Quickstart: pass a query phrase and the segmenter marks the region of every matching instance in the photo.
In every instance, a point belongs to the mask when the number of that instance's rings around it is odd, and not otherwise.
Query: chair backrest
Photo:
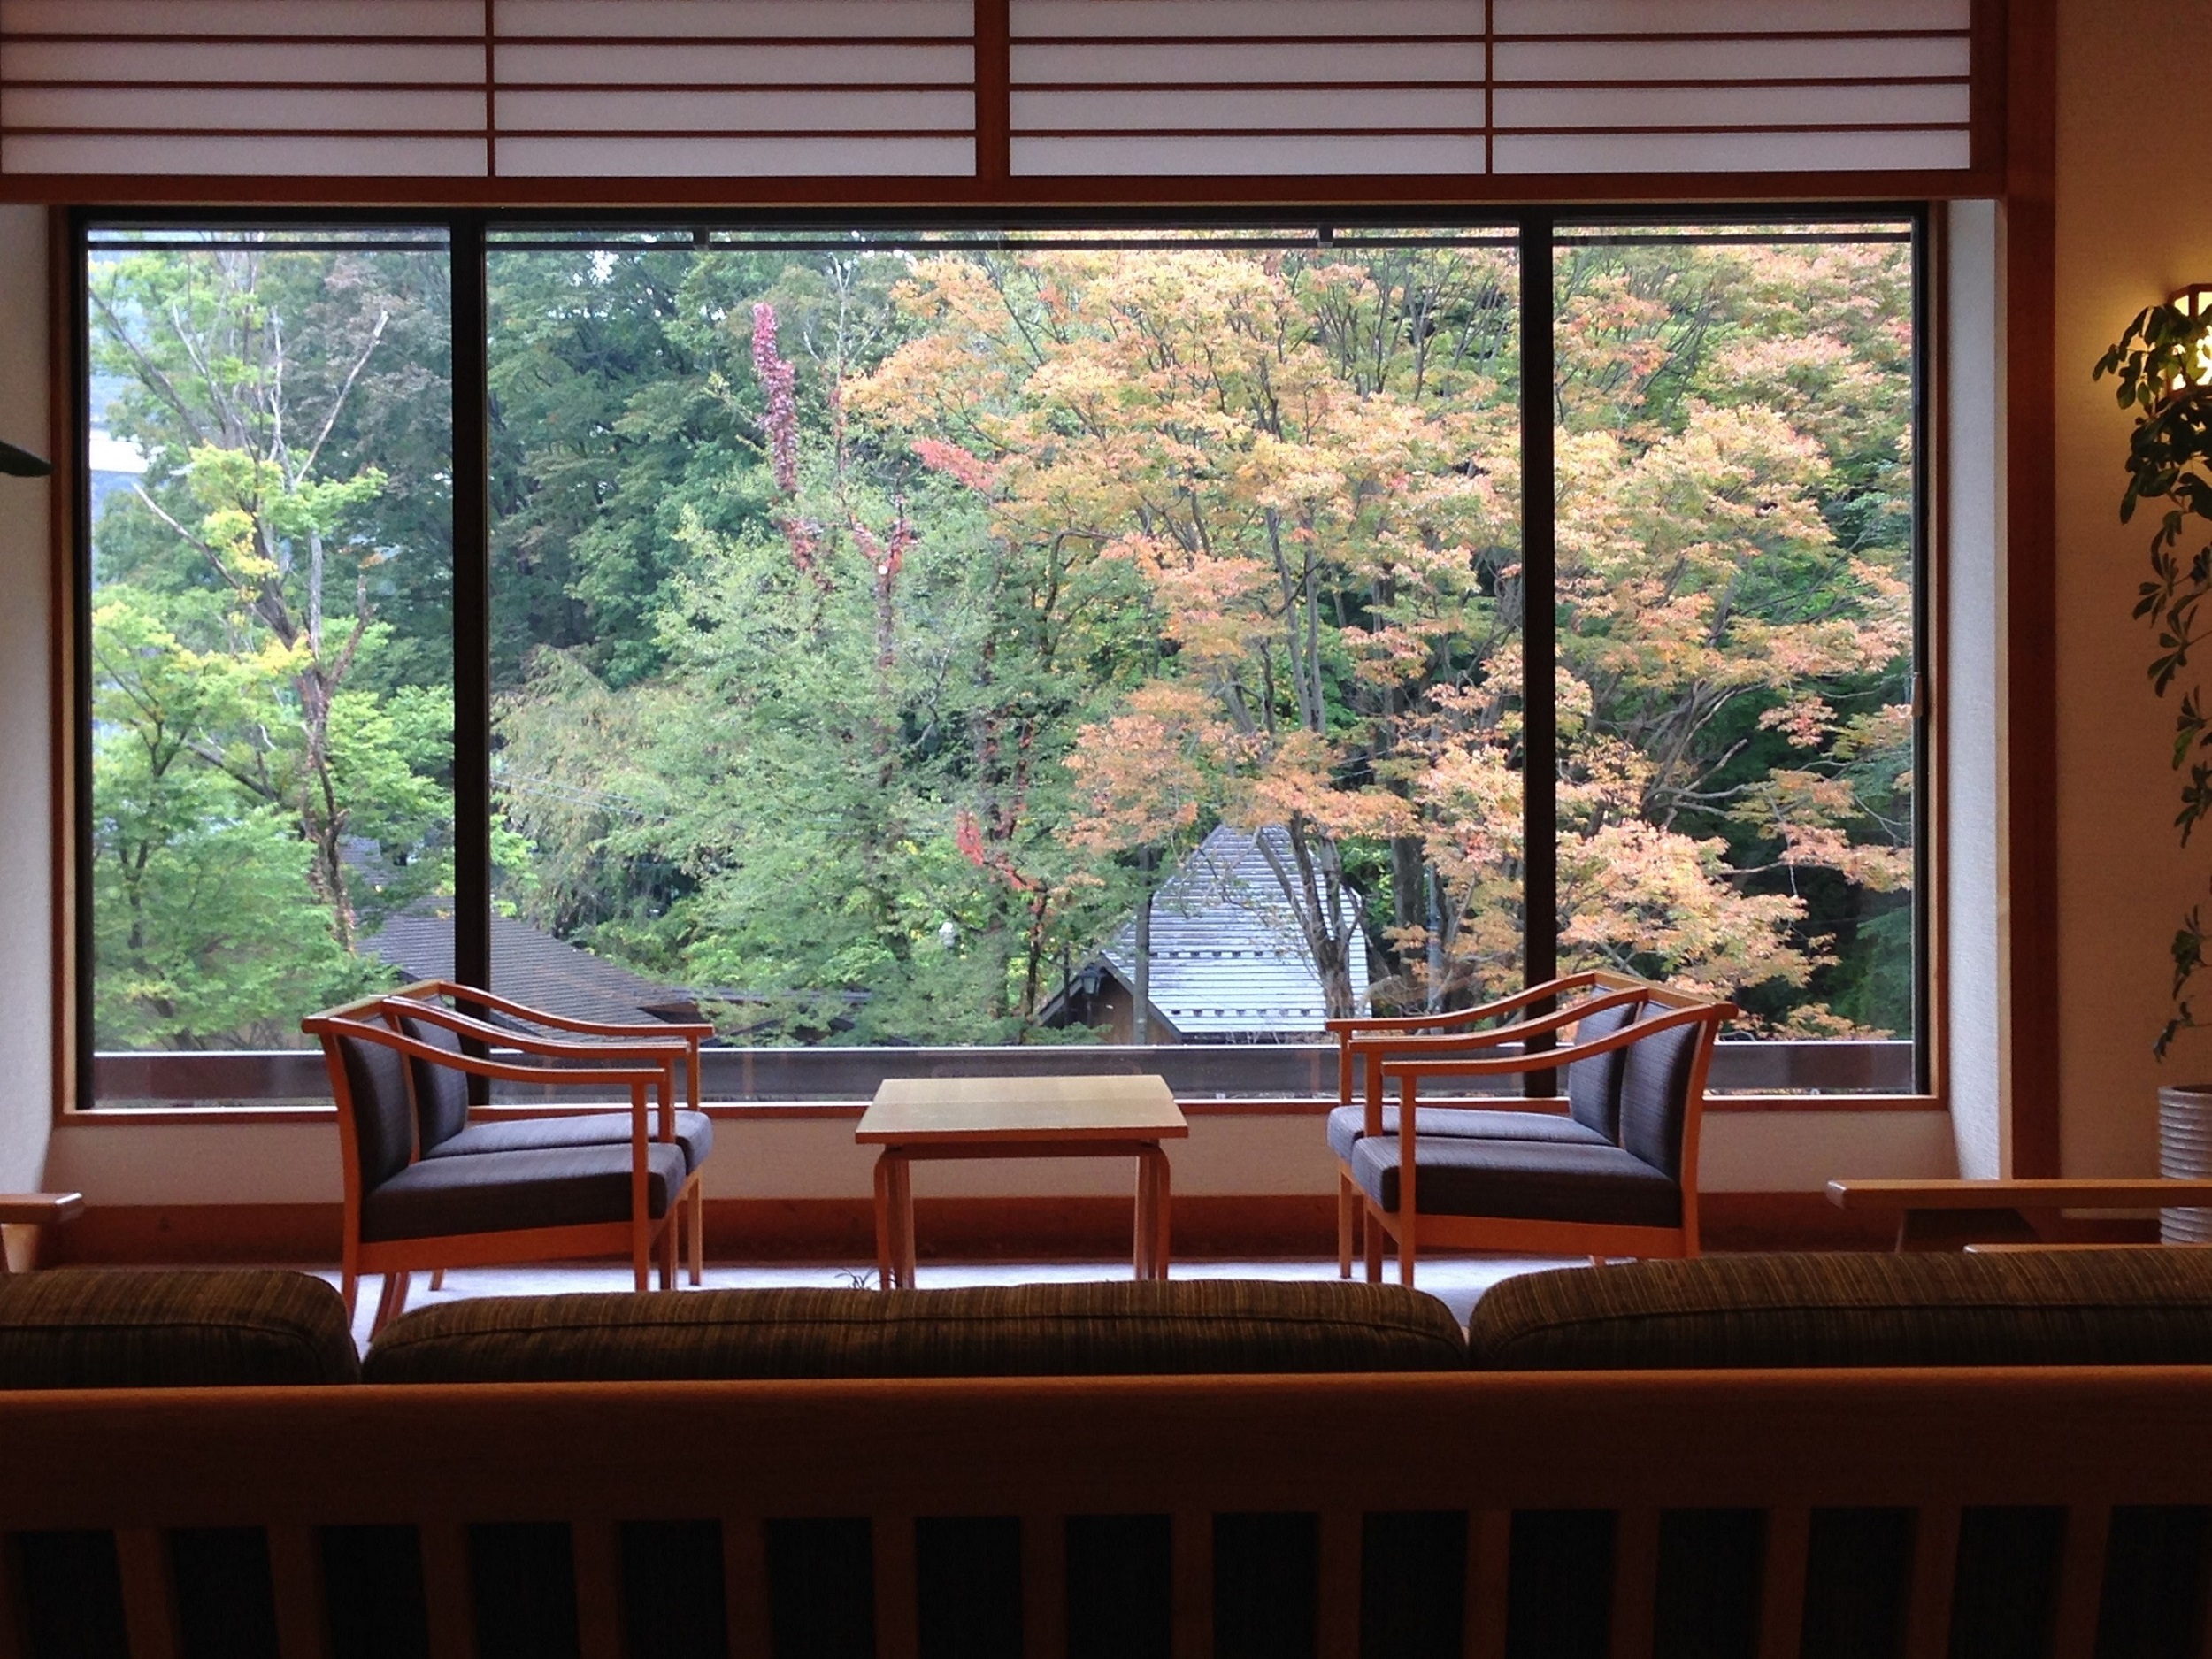
[[[1678,1182],[1682,1179],[1684,1129],[1701,1045],[1712,1040],[1717,1018],[1694,1021],[1656,1031],[1619,1049],[1619,1144],[1631,1154]]]
[[[1617,1050],[1571,1063],[1564,1069],[1570,1114],[1573,1120],[1617,1143],[1621,1138],[1621,1081],[1626,1050]],[[1589,1042],[1616,1033],[1638,1016],[1642,1004],[1631,1002],[1594,1012],[1576,1025],[1574,1041]]]
[[[362,1193],[373,1190],[409,1164],[412,1154],[414,1130],[403,1056],[396,1049],[349,1033],[338,1032],[325,1033],[326,1054],[342,1069]]]
[[[467,1076],[461,1071],[410,1055],[405,1060],[412,1083],[419,1146],[425,1156],[466,1127],[470,1104]],[[463,1052],[460,1037],[446,1027],[396,1012],[404,1001],[396,998],[392,1007],[399,1031],[413,1040],[457,1056]]]

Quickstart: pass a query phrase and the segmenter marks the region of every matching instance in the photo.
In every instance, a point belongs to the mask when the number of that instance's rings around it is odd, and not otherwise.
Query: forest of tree
[[[495,898],[512,915],[654,978],[695,987],[734,1037],[769,1041],[1064,1041],[1039,1018],[1049,994],[1215,825],[1280,826],[1272,870],[1334,1008],[1455,1004],[1517,985],[1522,921],[1517,280],[1513,248],[1482,240],[1179,245],[1168,236],[1110,249],[778,246],[497,249],[489,260]],[[1907,1033],[1912,1010],[1912,357],[1909,246],[1898,240],[1566,239],[1556,261],[1560,956],[1729,989],[1769,1034]],[[94,590],[96,1020],[100,1048],[257,1046],[285,1041],[301,1012],[389,975],[358,949],[389,914],[451,894],[452,646],[448,281],[443,255],[386,249],[280,251],[240,245],[100,253],[91,268],[96,420],[147,461],[99,513]],[[1351,984],[1353,926],[1375,979]]]

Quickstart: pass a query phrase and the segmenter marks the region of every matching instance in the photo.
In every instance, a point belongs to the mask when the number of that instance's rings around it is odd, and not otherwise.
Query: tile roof
[[[683,987],[656,982],[515,919],[496,914],[491,918],[492,990],[537,1008],[578,1018],[608,1021],[635,1021],[641,1018],[697,1018],[695,993]],[[395,966],[411,979],[453,979],[456,961],[452,916],[417,910],[395,916],[375,934],[362,941],[362,949]]]
[[[1323,989],[1303,937],[1265,853],[1289,859],[1287,832],[1272,826],[1255,833],[1225,826],[1217,827],[1162,886],[1154,899],[1151,928],[1151,1004],[1186,1039],[1318,1032],[1327,1013]],[[1101,953],[1119,979],[1133,989],[1135,982],[1135,925],[1133,918],[1121,927]],[[1354,925],[1350,935],[1350,977],[1363,1006],[1368,966],[1364,934]],[[1353,923],[1348,899],[1340,916],[1344,924]]]

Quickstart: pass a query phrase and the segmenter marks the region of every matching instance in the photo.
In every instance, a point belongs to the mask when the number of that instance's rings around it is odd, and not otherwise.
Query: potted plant
[[[2095,366],[2095,377],[2115,376],[2119,405],[2134,412],[2120,518],[2129,523],[2143,503],[2164,503],[2150,542],[2151,578],[2140,585],[2134,615],[2153,627],[2157,643],[2147,672],[2160,697],[2179,686],[2170,764],[2183,777],[2175,823],[2184,846],[2212,807],[2212,718],[2200,674],[2192,665],[2192,655],[2212,626],[2212,288],[2193,287],[2140,312]],[[2212,1175],[2212,1085],[2166,1086],[2160,1088],[2160,1174],[2200,1179]],[[2171,1009],[2153,1048],[2162,1060],[2178,1033],[2207,1023],[2195,1013],[2191,987],[2206,963],[2206,925],[2202,905],[2193,905],[2183,916],[2171,941]],[[2162,1232],[2168,1242],[2212,1242],[2212,1209],[2163,1211]]]

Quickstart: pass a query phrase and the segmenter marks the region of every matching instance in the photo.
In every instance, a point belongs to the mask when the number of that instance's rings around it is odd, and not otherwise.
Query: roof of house
[[[581,1019],[631,1022],[641,1018],[697,1018],[695,992],[652,980],[519,921],[495,913],[491,918],[491,989],[535,1008]],[[392,917],[378,933],[362,941],[362,949],[416,979],[454,979],[455,936],[451,914],[414,910]]]
[[[1150,1002],[1153,1009],[1185,1038],[1243,1036],[1320,1031],[1327,1012],[1321,980],[1293,910],[1267,858],[1268,850],[1288,861],[1288,833],[1278,826],[1250,832],[1223,826],[1217,828],[1161,886],[1152,904]],[[1133,994],[1136,964],[1134,917],[1102,949],[1103,962]],[[1349,931],[1350,978],[1363,1004],[1367,972],[1366,942],[1346,898],[1339,919]]]

